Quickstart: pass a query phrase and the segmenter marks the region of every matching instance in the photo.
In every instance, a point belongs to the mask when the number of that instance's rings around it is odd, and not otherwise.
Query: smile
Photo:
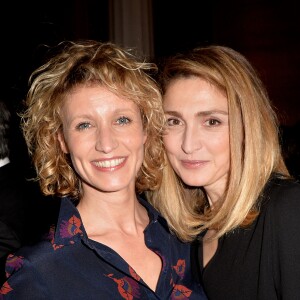
[[[125,158],[117,158],[119,159],[115,159],[100,161],[94,161],[93,164],[98,167],[103,168],[113,168],[118,166],[122,164],[125,160]]]

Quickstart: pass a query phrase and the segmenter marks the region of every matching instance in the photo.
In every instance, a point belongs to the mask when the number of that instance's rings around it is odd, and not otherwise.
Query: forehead
[[[106,87],[101,85],[94,85],[90,86],[82,85],[83,86],[78,86],[68,93],[65,97],[63,103],[63,107],[71,107],[75,108],[77,104],[79,105],[86,106],[92,109],[94,105],[95,106],[107,106],[116,107],[130,108],[135,110],[138,109],[138,105],[131,99],[127,97],[113,92]]]
[[[169,107],[171,106],[178,109],[182,107],[188,107],[191,109],[202,105],[215,106],[213,105],[224,107],[222,108],[227,108],[227,98],[224,92],[219,88],[206,80],[199,77],[193,77],[183,78],[179,78],[172,81],[167,88],[163,98],[164,102],[164,107]]]

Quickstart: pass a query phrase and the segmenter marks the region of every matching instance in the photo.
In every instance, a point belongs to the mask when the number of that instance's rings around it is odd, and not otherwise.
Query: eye
[[[81,122],[83,123],[79,123],[76,127],[77,130],[85,130],[91,127],[91,124],[87,122]]]
[[[222,123],[219,121],[219,120],[211,118],[212,119],[209,119],[205,121],[205,125],[212,127],[218,126],[218,125]]]
[[[168,126],[176,126],[181,124],[181,121],[178,119],[173,117],[171,118],[167,118],[167,122],[166,122]]]
[[[124,116],[123,116],[119,118],[118,118],[116,123],[120,125],[125,125],[131,122],[132,121],[128,118]]]

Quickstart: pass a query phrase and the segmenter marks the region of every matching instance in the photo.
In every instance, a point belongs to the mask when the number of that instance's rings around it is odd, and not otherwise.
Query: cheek
[[[171,140],[170,135],[164,135],[163,138],[163,143],[167,153],[172,152],[173,147],[172,144],[172,138]]]
[[[73,137],[74,138],[69,139],[67,142],[68,149],[73,162],[75,162],[75,160],[81,160],[85,158],[88,158],[88,154],[93,150],[95,149],[95,145],[92,139],[85,139]]]
[[[229,137],[220,136],[219,138],[212,138],[208,139],[210,151],[215,154],[218,155],[222,156],[224,159],[229,160],[230,147],[229,142]]]
[[[179,136],[170,134],[167,134],[163,136],[163,140],[164,146],[168,154],[169,153],[175,153],[179,151],[180,151],[181,147],[181,143],[182,144],[180,139]]]
[[[125,147],[125,149],[131,153],[137,158],[134,158],[138,161],[143,160],[144,156],[144,151],[145,143],[147,139],[147,136],[144,134],[136,133],[135,135],[131,135],[127,137],[123,137],[119,139],[119,143],[120,147]]]
[[[120,145],[121,144],[128,146],[126,147],[134,148],[138,148],[143,147],[147,139],[147,135],[141,132],[137,132],[135,133],[126,135],[126,133],[119,135],[117,139],[118,139]]]
[[[230,137],[226,136],[222,139],[220,139],[220,147],[225,153],[229,153],[230,149],[229,138]]]

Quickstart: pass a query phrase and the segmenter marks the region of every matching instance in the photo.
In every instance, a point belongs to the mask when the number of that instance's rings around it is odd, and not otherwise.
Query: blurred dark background
[[[293,175],[299,176],[299,168],[300,78],[300,22],[297,1],[287,0],[234,0],[224,1],[212,0],[208,1],[198,0],[177,1],[160,0],[53,0],[51,1],[9,1],[3,6],[0,26],[1,32],[1,97],[15,114],[11,152],[11,158],[20,164],[20,173],[28,177],[34,173],[27,155],[27,151],[19,129],[19,119],[16,113],[22,109],[22,103],[28,88],[27,84],[30,73],[42,63],[48,48],[63,40],[92,39],[115,42],[127,47],[136,47],[152,61],[159,62],[169,55],[197,46],[219,44],[232,47],[246,56],[258,71],[266,86],[278,114],[282,131],[282,139],[286,160]]]

